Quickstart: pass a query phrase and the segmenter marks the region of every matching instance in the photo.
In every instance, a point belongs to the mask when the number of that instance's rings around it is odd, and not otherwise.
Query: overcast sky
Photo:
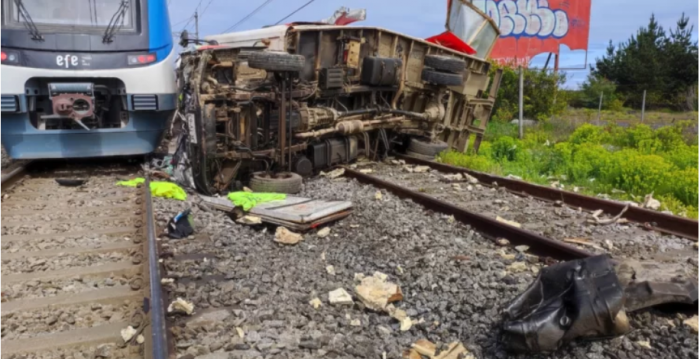
[[[595,58],[603,55],[609,40],[618,43],[627,40],[638,28],[647,24],[650,16],[654,13],[660,24],[666,29],[673,28],[683,12],[694,26],[694,38],[698,39],[698,0],[615,0],[611,1],[593,0],[591,12],[588,63],[594,63]],[[447,1],[413,0],[316,0],[285,21],[314,21],[329,17],[338,7],[361,8],[367,9],[367,20],[359,24],[384,27],[413,36],[423,38],[440,33],[444,30]],[[194,31],[194,21],[188,21],[199,4],[200,14],[199,30],[202,36],[221,32],[238,22],[252,12],[255,8],[268,1],[267,5],[236,27],[235,31],[252,29],[274,24],[310,0],[169,0],[171,20],[174,32],[180,32],[187,23],[187,31]],[[561,51],[560,66],[582,68],[585,62],[585,52],[572,52],[563,47]],[[576,87],[586,76],[588,70],[568,70],[567,87]],[[531,62],[532,67],[542,66],[547,55],[540,55]]]

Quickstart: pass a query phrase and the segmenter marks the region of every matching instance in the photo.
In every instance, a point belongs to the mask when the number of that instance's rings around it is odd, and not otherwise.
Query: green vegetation
[[[584,124],[571,133],[571,126],[560,123],[542,122],[536,127],[528,128],[523,140],[517,140],[517,126],[499,122],[490,122],[487,139],[482,144],[478,154],[465,154],[454,152],[442,153],[439,158],[442,162],[500,175],[515,175],[527,181],[548,185],[556,181],[564,185],[568,189],[591,195],[605,193],[616,199],[642,202],[644,195],[654,192],[654,196],[662,202],[662,209],[693,218],[698,217],[698,154],[697,135],[692,142],[684,134],[692,123],[688,120],[655,130],[642,123],[626,129],[613,124],[603,127]]]
[[[524,106],[523,111],[524,117],[534,119],[545,119],[551,116],[560,114],[567,107],[567,102],[557,98],[559,92],[558,88],[565,83],[565,74],[532,69],[524,69],[523,80]],[[494,109],[494,118],[504,121],[509,121],[518,117],[519,70],[493,62],[490,71],[491,76],[499,69],[503,69],[503,73]]]
[[[604,97],[610,98],[609,109],[620,108],[624,105],[639,108],[642,102],[643,91],[647,90],[646,103],[649,108],[663,107],[678,110],[694,110],[697,103],[698,53],[697,42],[692,41],[693,27],[689,25],[689,18],[682,15],[674,30],[667,32],[660,26],[652,14],[648,27],[642,28],[626,42],[615,47],[611,41],[604,57],[598,58],[587,81],[582,87],[581,101],[588,107],[597,107],[599,93],[604,91]]]

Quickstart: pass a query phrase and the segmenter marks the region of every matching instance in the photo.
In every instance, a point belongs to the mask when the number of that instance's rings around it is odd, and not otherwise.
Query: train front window
[[[21,0],[22,4],[30,16],[32,21],[38,26],[55,27],[106,28],[116,13],[121,12],[120,6],[123,0]],[[21,15],[15,0],[2,1],[5,5],[5,13],[11,15],[4,21],[19,25],[26,21]],[[126,8],[120,30],[134,29],[134,0],[128,0]]]

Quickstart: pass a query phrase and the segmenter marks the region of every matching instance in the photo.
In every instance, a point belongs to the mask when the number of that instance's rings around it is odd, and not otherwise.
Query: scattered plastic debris
[[[167,309],[167,313],[183,313],[187,315],[191,315],[194,310],[194,305],[190,302],[178,297],[178,298],[169,305]]]
[[[289,231],[287,228],[281,226],[276,229],[274,240],[279,243],[292,245],[297,243],[303,240],[303,235]]]
[[[127,328],[122,329],[120,333],[122,338],[125,343],[129,342],[137,333],[138,331],[131,326],[125,327]]]
[[[331,232],[331,228],[329,227],[325,227],[323,228],[317,232],[317,236],[321,238],[324,238],[328,236]]]
[[[330,304],[337,305],[351,305],[354,303],[351,296],[344,288],[339,288],[335,290],[328,293],[329,299]]]
[[[372,277],[364,277],[359,285],[355,287],[355,291],[360,299],[365,305],[368,308],[377,311],[386,311],[387,304],[399,301],[403,299],[403,294],[399,286],[393,283],[387,281],[387,275],[376,271]]]
[[[309,304],[313,306],[314,309],[318,309],[322,304],[321,300],[317,297],[316,297],[310,301]]]

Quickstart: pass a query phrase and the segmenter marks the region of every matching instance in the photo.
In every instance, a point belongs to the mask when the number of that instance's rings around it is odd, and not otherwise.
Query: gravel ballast
[[[186,203],[155,198],[157,217],[161,227],[178,212],[192,205],[196,234],[183,240],[161,240],[163,250],[173,254],[163,261],[176,282],[166,285],[171,300],[180,297],[195,304],[195,315],[170,314],[174,321],[173,331],[179,358],[209,355],[213,358],[383,358],[397,358],[418,339],[426,338],[438,344],[461,340],[476,358],[534,357],[523,355],[511,357],[497,340],[501,308],[529,285],[543,264],[517,253],[512,247],[501,247],[459,222],[383,191],[379,200],[376,188],[342,178],[335,180],[320,178],[308,181],[301,195],[316,198],[352,200],[355,212],[351,216],[330,225],[330,235],[321,239],[314,231],[304,234],[304,241],[290,247],[274,242],[274,227],[248,227],[235,223],[222,212],[201,210],[194,195]],[[682,324],[685,315],[649,311],[630,315],[633,332],[623,337],[599,342],[573,342],[555,353],[533,356],[544,358],[697,358],[697,334]],[[387,274],[388,280],[401,286],[403,300],[393,304],[404,311],[416,322],[408,331],[401,331],[399,322],[387,314],[364,309],[354,291],[356,273],[371,275],[377,271]],[[328,293],[341,287],[352,295],[355,303],[351,306],[334,306],[329,303]],[[323,304],[316,310],[309,302],[318,297]],[[638,343],[649,341],[650,349]]]

